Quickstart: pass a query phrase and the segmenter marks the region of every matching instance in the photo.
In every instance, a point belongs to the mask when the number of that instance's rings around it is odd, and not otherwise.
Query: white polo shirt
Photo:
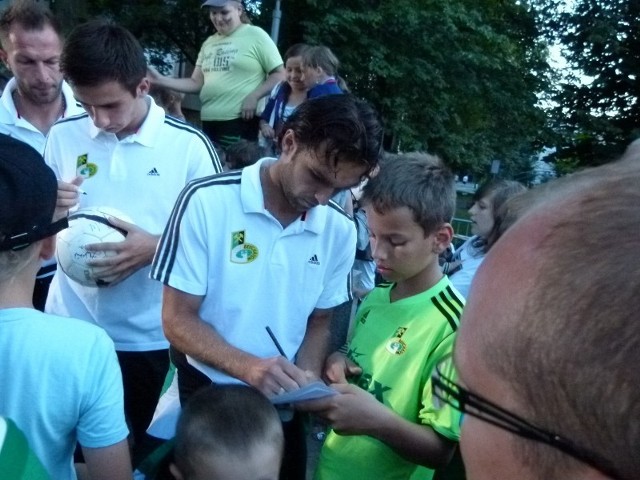
[[[151,109],[137,133],[120,140],[113,134],[99,130],[86,114],[68,118],[56,123],[51,130],[45,151],[45,160],[59,179],[68,182],[78,175],[84,175],[85,179],[81,187],[88,195],[80,195],[80,208],[106,206],[118,209],[129,216],[137,226],[154,235],[162,234],[178,194],[190,180],[210,175],[221,171],[219,159],[208,138],[200,131],[181,121],[165,116],[164,110],[147,97]],[[114,286],[100,288],[83,286],[71,280],[59,269],[51,284],[46,306],[46,312],[88,320],[104,328],[120,351],[144,351],[168,348],[161,326],[161,286],[149,278],[150,266],[141,269],[122,282]]]
[[[330,308],[349,300],[349,275],[355,255],[356,231],[353,222],[336,203],[312,208],[285,228],[265,209],[259,174],[261,164],[275,159],[264,159],[240,172],[235,171],[193,182],[181,193],[153,262],[152,277],[167,285],[193,295],[204,296],[199,315],[233,346],[259,357],[270,357],[280,354],[265,329],[270,327],[279,341],[288,359],[293,361],[305,335],[308,318],[315,308]],[[230,383],[239,381],[189,357],[189,362],[216,382]]]
[[[5,134],[24,142],[30,145],[41,154],[45,151],[46,135],[40,131],[25,119],[20,116],[16,109],[12,94],[17,89],[17,83],[15,78],[11,78],[7,84],[0,98],[0,133]],[[62,86],[62,92],[66,106],[62,118],[68,117],[82,113],[85,110],[76,102],[71,89],[67,83],[63,81]]]

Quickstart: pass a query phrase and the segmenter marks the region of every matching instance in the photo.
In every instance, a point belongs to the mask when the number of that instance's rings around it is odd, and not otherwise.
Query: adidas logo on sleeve
[[[308,261],[309,264],[318,265],[320,265],[320,263],[316,254],[314,254]]]

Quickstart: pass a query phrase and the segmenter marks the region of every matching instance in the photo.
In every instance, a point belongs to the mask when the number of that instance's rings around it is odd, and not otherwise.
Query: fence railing
[[[471,229],[472,224],[471,220],[453,217],[452,222],[452,226],[454,230],[454,244],[456,247],[463,243],[471,236],[472,236]]]

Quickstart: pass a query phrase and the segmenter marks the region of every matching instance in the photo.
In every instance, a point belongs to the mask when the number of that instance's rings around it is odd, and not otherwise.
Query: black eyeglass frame
[[[446,357],[436,367],[431,378],[433,396],[464,414],[468,414],[497,427],[515,434],[521,437],[549,445],[587,464],[614,479],[620,479],[624,478],[616,470],[612,462],[601,455],[577,445],[567,438],[536,426],[521,417],[466,389],[444,375],[440,367],[444,362],[451,361],[451,357]],[[445,392],[444,396],[439,392]],[[468,407],[473,407],[470,411]]]

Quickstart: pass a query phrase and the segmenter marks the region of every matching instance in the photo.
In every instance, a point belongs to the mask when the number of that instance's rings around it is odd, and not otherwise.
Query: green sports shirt
[[[383,285],[374,289],[366,298],[357,312],[353,337],[348,346],[348,357],[360,366],[363,372],[354,382],[407,420],[432,429],[447,439],[458,441],[459,435],[460,413],[447,406],[437,409],[433,406],[430,375],[439,360],[451,353],[464,302],[463,298],[452,286],[445,275],[435,286],[420,294],[393,302],[389,301],[393,284]],[[379,478],[390,479],[408,479],[418,466],[402,458],[381,441],[367,435],[341,436],[331,430],[322,448],[315,478],[319,480],[347,479],[351,480]],[[434,472],[422,469],[429,479]]]

